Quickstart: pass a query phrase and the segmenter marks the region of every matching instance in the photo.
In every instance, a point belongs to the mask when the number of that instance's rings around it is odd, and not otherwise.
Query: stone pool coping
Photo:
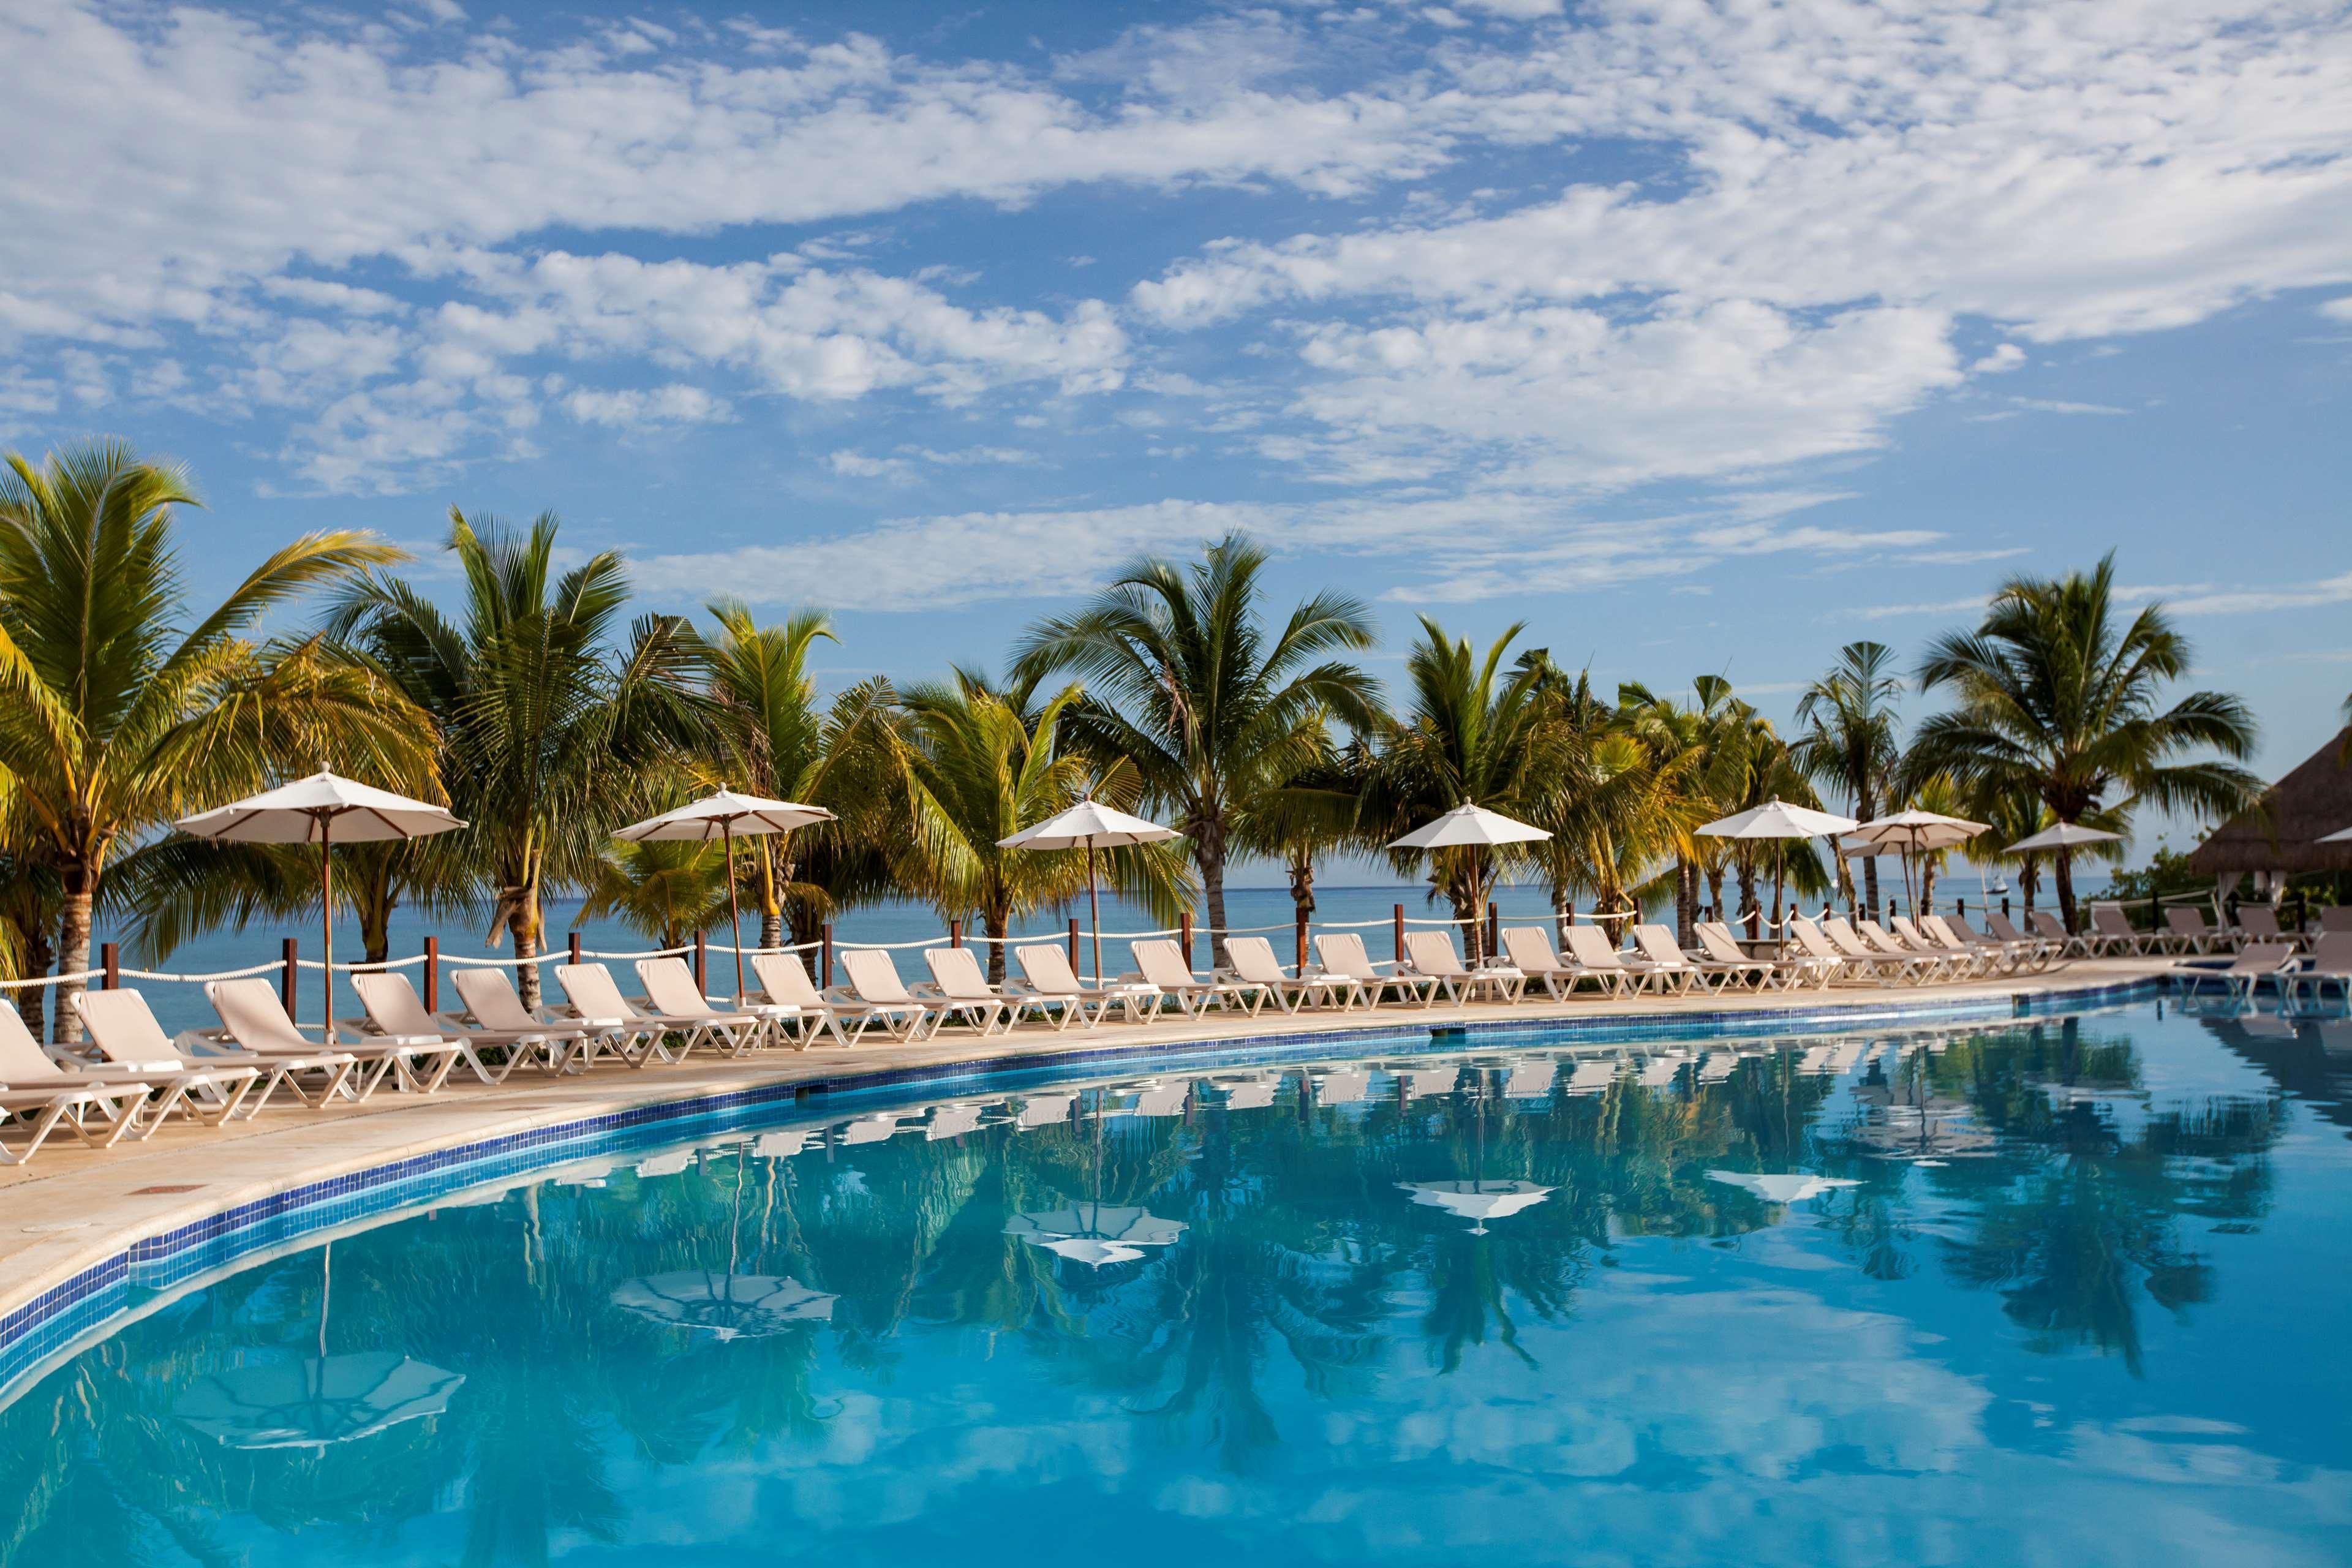
[[[967,1035],[917,1044],[871,1044],[642,1069],[605,1068],[577,1080],[457,1085],[429,1100],[387,1096],[327,1111],[276,1110],[225,1130],[169,1128],[142,1143],[100,1152],[50,1147],[34,1164],[0,1174],[0,1389],[129,1304],[132,1289],[159,1288],[367,1213],[391,1212],[447,1191],[557,1164],[563,1150],[638,1131],[654,1140],[700,1121],[741,1117],[808,1099],[1101,1066],[1133,1070],[1233,1055],[1323,1056],[1354,1047],[1425,1046],[1433,1034],[1498,1041],[1538,1031],[1571,1046],[1655,1038],[1723,1038],[1915,1023],[1980,1020],[2103,1005],[2152,994],[2175,967],[2169,959],[2080,959],[2049,972],[1921,988],[1531,1002],[1428,1008],[1387,1005],[1373,1013],[1233,1016],[1059,1033],[1037,1026],[987,1040]]]

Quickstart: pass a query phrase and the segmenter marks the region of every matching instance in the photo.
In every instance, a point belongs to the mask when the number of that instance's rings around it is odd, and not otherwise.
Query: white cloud
[[[2010,401],[2019,408],[2031,411],[2070,416],[2126,416],[2130,411],[2122,407],[2084,402],[2022,397],[2012,397]]]
[[[2352,571],[2301,586],[2262,589],[2212,589],[2201,587],[2140,591],[2133,596],[2162,600],[2168,610],[2176,615],[2195,616],[2269,612],[2328,606],[2352,602]]]
[[[680,383],[656,388],[601,391],[579,388],[562,399],[563,409],[575,420],[607,426],[631,428],[662,425],[719,422],[732,417],[730,405],[699,387]]]
[[[2352,321],[2352,296],[2325,301],[2319,308],[2321,313],[2336,321]]]

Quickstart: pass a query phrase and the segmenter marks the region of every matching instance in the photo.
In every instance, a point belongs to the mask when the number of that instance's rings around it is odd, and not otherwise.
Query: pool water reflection
[[[0,1555],[9,1563],[651,1563],[801,1560],[855,1564],[1251,1561],[1726,1563],[2333,1563],[2352,1552],[2351,1154],[2335,1035],[2140,1008],[1996,1027],[1646,1048],[1524,1046],[1029,1089],[713,1135],[700,1144],[581,1163],[268,1261],[183,1294],[16,1394],[0,1420]]]

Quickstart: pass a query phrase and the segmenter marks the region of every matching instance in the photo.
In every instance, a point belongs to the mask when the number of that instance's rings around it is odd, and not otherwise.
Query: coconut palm
[[[88,969],[94,901],[117,848],[192,810],[210,807],[269,782],[289,761],[328,753],[367,759],[364,774],[413,788],[429,783],[431,728],[389,683],[314,641],[259,644],[243,634],[265,615],[302,593],[403,556],[362,532],[309,533],[273,552],[212,609],[191,617],[173,539],[175,509],[195,503],[184,470],[141,460],[125,443],[103,441],[52,452],[39,468],[11,453],[0,479],[0,763],[13,778],[16,805],[29,825],[26,846],[58,879],[57,962],[66,974]],[[53,1031],[59,1041],[81,1037],[70,1000],[81,985],[69,980],[55,987]]]
[[[1435,620],[1423,616],[1422,634],[1407,655],[1406,668],[1412,707],[1388,725],[1364,791],[1363,822],[1378,842],[1387,843],[1445,811],[1469,803],[1523,821],[1534,815],[1569,758],[1571,740],[1560,722],[1556,671],[1539,649],[1505,664],[1524,623],[1510,626],[1480,655],[1466,638],[1451,637]],[[1429,851],[1433,892],[1448,900],[1455,918],[1469,927],[1474,952],[1482,941],[1475,922],[1487,889],[1509,868],[1529,864],[1528,846]],[[1423,851],[1402,851],[1391,856],[1399,871],[1414,867]]]
[[[653,840],[615,844],[608,848],[587,880],[580,919],[585,921],[611,916],[666,949],[679,947],[693,934],[725,918],[728,910],[726,863],[720,847],[706,841]]]
[[[1700,879],[1712,857],[1719,883],[1722,841],[1702,839],[1694,831],[1701,823],[1736,810],[1750,782],[1753,752],[1760,741],[1752,707],[1734,698],[1729,681],[1709,674],[1693,681],[1695,702],[1685,706],[1632,682],[1620,687],[1619,717],[1622,729],[1649,752],[1660,779],[1680,781],[1664,847],[1673,855],[1674,889],[1679,941],[1694,944]]]
[[[2014,577],[1993,597],[1978,629],[1936,638],[1919,668],[1923,690],[1950,689],[1958,706],[1921,724],[1907,767],[1917,775],[1948,771],[1966,787],[2032,789],[2062,825],[2104,809],[2126,818],[2137,804],[2226,818],[2259,798],[2263,783],[2235,763],[2253,752],[2257,726],[2243,702],[2232,695],[2196,690],[2162,708],[2162,689],[2190,668],[2190,647],[2158,604],[2147,605],[2123,622],[2115,601],[2113,554],[2089,572],[2054,579]],[[2055,882],[2063,918],[2073,930],[2076,917],[2069,854],[2056,856]]]
[[[700,647],[685,621],[647,616],[619,636],[629,584],[621,557],[607,551],[557,576],[553,558],[559,522],[550,511],[520,534],[452,507],[448,546],[464,576],[462,609],[454,620],[408,584],[377,573],[352,584],[332,609],[328,630],[362,648],[443,727],[442,775],[456,811],[470,824],[451,844],[496,880],[490,939],[511,935],[518,962],[536,957],[542,944],[541,897],[550,883],[585,881],[598,864],[608,831],[639,813],[657,788],[660,771],[705,738],[708,710],[690,690]],[[538,1004],[539,966],[520,962],[519,984],[526,1004]]]
[[[1360,816],[1361,793],[1373,759],[1370,746],[1360,740],[1344,749],[1332,748],[1327,735],[1321,755],[1295,774],[1288,784],[1274,792],[1251,820],[1244,838],[1245,847],[1282,865],[1294,904],[1294,920],[1301,924],[1310,921],[1317,907],[1314,888],[1318,865],[1334,853],[1375,847],[1364,833]]]
[[[1798,764],[1810,777],[1841,789],[1856,820],[1874,820],[1889,796],[1895,773],[1902,760],[1899,724],[1893,707],[1904,690],[1892,649],[1870,640],[1846,644],[1833,668],[1805,689],[1795,709],[1795,721],[1805,729],[1794,750]],[[1864,860],[1864,890],[1866,906],[1875,911],[1879,899],[1875,858]]]
[[[1375,636],[1367,607],[1352,597],[1324,593],[1298,604],[1278,627],[1269,627],[1260,611],[1266,552],[1238,533],[1226,535],[1189,568],[1150,557],[1125,567],[1088,607],[1073,616],[1050,618],[1031,628],[1016,647],[1016,669],[1028,680],[1062,668],[1076,672],[1087,685],[1087,696],[1066,716],[1072,736],[1105,763],[1122,757],[1137,767],[1146,799],[1167,808],[1188,840],[1206,900],[1216,961],[1223,963],[1224,870],[1250,816],[1321,753],[1327,715],[1366,733],[1375,725],[1375,685],[1362,668],[1331,655],[1371,647]]]
[[[904,774],[906,831],[888,835],[898,884],[932,900],[947,919],[976,914],[986,939],[988,978],[998,984],[1004,975],[1004,941],[1014,920],[1076,898],[1087,885],[1083,854],[1006,849],[999,841],[1067,807],[1090,792],[1115,805],[1132,805],[1140,788],[1136,769],[1121,762],[1098,776],[1087,759],[1058,745],[1064,717],[1081,700],[1078,687],[1069,686],[1040,707],[1033,707],[1034,688],[1021,680],[1001,692],[974,672],[958,669],[950,682],[913,686],[899,695],[907,717]],[[1148,903],[1158,919],[1173,919],[1190,889],[1181,857],[1172,845],[1150,845],[1108,853],[1105,858],[1113,885]]]

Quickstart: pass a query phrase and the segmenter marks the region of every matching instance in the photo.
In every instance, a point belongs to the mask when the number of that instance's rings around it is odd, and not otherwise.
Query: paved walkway
[[[1280,1015],[1269,1006],[1255,1021],[1230,1012],[1139,1027],[1112,1022],[1092,1032],[1033,1026],[985,1040],[961,1030],[922,1044],[867,1043],[849,1050],[825,1045],[803,1052],[769,1051],[739,1061],[703,1056],[677,1066],[603,1066],[576,1079],[519,1076],[500,1087],[457,1079],[430,1099],[381,1092],[365,1104],[317,1110],[276,1108],[223,1129],[167,1126],[144,1142],[100,1152],[52,1142],[30,1166],[0,1170],[0,1316],[141,1239],[162,1236],[222,1210],[319,1181],[457,1145],[645,1106],[779,1084],[833,1081],[885,1069],[973,1063],[1009,1064],[1074,1049],[1132,1051],[1140,1068],[1157,1047],[1266,1035],[1339,1034],[1382,1026],[1439,1028],[1532,1019],[1581,1020],[1699,1014],[1852,1011],[1858,1024],[1895,1008],[1923,1009],[2026,996],[2045,999],[2126,984],[2166,971],[2168,959],[2078,960],[2042,973],[1911,989],[1843,984],[1829,991],[1520,1003]]]

